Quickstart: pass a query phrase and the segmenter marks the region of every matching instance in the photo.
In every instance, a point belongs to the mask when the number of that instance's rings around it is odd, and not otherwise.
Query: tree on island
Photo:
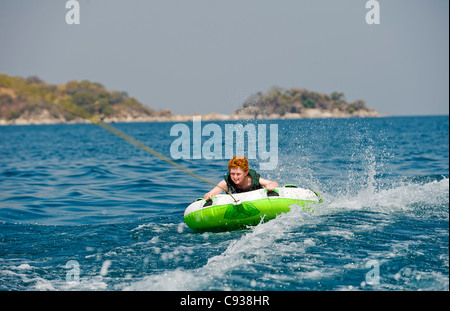
[[[307,109],[319,109],[327,111],[332,111],[337,110],[351,115],[362,110],[369,110],[363,100],[358,100],[352,103],[348,103],[345,99],[344,93],[334,92],[329,95],[298,88],[293,88],[285,90],[279,87],[274,87],[265,94],[259,92],[252,95],[244,101],[242,108],[238,109],[234,114],[244,114],[248,115],[266,117],[275,114],[283,116],[289,113],[302,113]]]

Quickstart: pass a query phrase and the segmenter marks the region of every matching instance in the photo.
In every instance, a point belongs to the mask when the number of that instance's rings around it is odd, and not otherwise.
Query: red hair
[[[228,165],[228,169],[230,172],[231,168],[241,168],[244,172],[248,172],[249,170],[248,160],[245,157],[241,156],[235,156],[229,161]]]

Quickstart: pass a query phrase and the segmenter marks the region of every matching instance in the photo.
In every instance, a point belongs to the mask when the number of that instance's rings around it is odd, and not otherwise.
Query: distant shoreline
[[[325,94],[298,88],[285,89],[278,87],[273,87],[265,93],[259,92],[252,94],[243,102],[242,107],[229,114],[213,113],[185,115],[174,115],[169,109],[157,111],[143,104],[125,92],[109,91],[102,85],[96,82],[71,80],[65,84],[59,85],[48,84],[35,76],[24,78],[0,74],[0,125],[34,125],[88,123],[90,118],[95,116],[107,123],[156,122],[187,122],[192,121],[194,116],[199,115],[205,121],[275,120],[292,119],[364,118],[369,117],[381,117],[376,110],[366,107],[364,100],[357,100],[351,103],[346,101],[344,93],[336,92]]]
[[[375,112],[362,111],[351,115],[346,113],[329,111],[317,109],[307,109],[302,113],[294,113],[286,114],[282,116],[278,114],[273,114],[266,116],[260,116],[254,117],[253,115],[239,114],[234,113],[229,115],[225,114],[213,113],[202,114],[182,115],[159,116],[115,117],[106,117],[101,120],[107,123],[135,123],[158,122],[187,122],[192,121],[194,116],[201,116],[203,121],[234,121],[257,120],[284,120],[307,119],[336,119],[359,118],[370,118],[391,117],[388,115],[381,115]],[[0,125],[41,125],[64,124],[76,124],[91,123],[91,121],[80,118],[76,118],[70,121],[55,118],[51,118],[44,112],[42,117],[36,117],[28,119],[22,118],[11,120],[0,119]]]

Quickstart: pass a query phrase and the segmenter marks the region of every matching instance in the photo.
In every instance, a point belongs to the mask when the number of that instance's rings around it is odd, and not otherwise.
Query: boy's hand
[[[266,187],[267,191],[274,191],[274,190],[278,185],[277,183],[273,182],[269,183]]]

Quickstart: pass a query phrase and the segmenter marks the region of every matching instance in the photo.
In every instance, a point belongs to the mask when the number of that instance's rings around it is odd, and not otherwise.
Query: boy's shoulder
[[[252,178],[256,177],[257,178],[261,177],[260,176],[259,172],[258,174],[254,169],[249,169],[249,176],[250,174]]]

